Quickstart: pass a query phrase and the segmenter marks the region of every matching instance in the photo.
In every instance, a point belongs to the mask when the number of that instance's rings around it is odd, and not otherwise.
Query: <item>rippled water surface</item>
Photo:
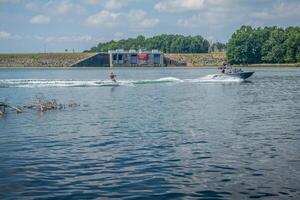
[[[0,100],[19,105],[31,104],[38,97],[54,99],[61,103],[76,102],[80,107],[42,113],[25,109],[22,114],[9,113],[0,119],[0,199],[42,199],[46,198],[77,199],[241,199],[253,198],[272,199],[300,199],[300,68],[254,68],[255,74],[246,82],[226,77],[215,79],[209,74],[216,74],[216,69],[155,68],[126,68],[114,69],[120,83],[114,84],[107,80],[108,69],[92,69],[0,69]]]

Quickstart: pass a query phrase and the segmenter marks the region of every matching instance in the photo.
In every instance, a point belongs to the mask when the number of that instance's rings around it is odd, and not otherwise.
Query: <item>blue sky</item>
[[[300,0],[0,0],[0,53],[9,53],[14,52],[18,53],[43,52],[60,52],[66,49],[78,51],[86,50],[100,42],[131,37],[135,37],[141,34],[147,37],[163,33],[172,34],[197,35],[199,34],[212,41],[226,42],[230,37],[234,31],[244,24],[255,26],[278,26],[283,27],[300,25]]]

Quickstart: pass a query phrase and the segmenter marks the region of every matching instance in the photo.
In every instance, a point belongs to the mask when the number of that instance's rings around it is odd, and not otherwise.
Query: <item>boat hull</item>
[[[250,72],[242,72],[228,73],[224,73],[229,76],[236,77],[243,79],[246,79],[253,75],[255,73],[252,71],[248,71]]]

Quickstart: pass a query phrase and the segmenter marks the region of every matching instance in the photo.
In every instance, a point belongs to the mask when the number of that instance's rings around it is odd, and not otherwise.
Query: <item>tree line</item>
[[[221,43],[219,42],[211,43],[200,35],[194,36],[188,36],[169,34],[163,34],[148,38],[141,35],[135,38],[124,39],[117,41],[112,40],[108,42],[101,43],[85,52],[107,52],[108,50],[123,49],[127,50],[132,49],[143,49],[147,50],[156,49],[166,53],[193,53],[226,52],[226,58],[229,63],[236,64],[248,64],[271,63],[293,63],[300,62],[300,27],[296,27],[280,28],[275,26],[273,27],[263,27],[253,28],[250,26],[243,26],[234,33],[226,44]]]
[[[250,26],[243,26],[233,34],[226,45],[226,51],[227,61],[232,64],[275,63],[293,63],[300,62],[300,27],[289,27],[285,29],[276,27],[263,27],[253,28]]]
[[[200,35],[194,36],[188,36],[168,34],[158,35],[153,37],[147,38],[141,35],[135,38],[124,39],[117,41],[112,40],[108,42],[100,43],[86,52],[107,52],[108,50],[123,49],[127,50],[132,49],[144,49],[148,50],[155,49],[159,50],[165,53],[207,53],[210,51],[224,51],[225,45],[221,43],[217,43],[210,45],[209,41],[205,39]]]

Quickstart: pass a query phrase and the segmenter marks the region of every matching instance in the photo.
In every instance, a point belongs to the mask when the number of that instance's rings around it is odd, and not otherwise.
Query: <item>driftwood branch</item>
[[[69,104],[63,104],[57,103],[57,101],[55,99],[51,100],[47,100],[42,98],[38,98],[38,100],[32,104],[30,105],[23,106],[23,108],[40,111],[40,112],[44,112],[52,110],[60,110],[64,109],[68,107],[70,108],[74,108],[79,106],[81,105],[74,102],[70,102]],[[0,102],[0,116],[1,116],[5,115],[6,111],[6,108],[8,108],[17,112],[18,113],[22,113],[22,109],[19,108],[3,102]]]
[[[66,105],[60,104],[59,104],[55,101],[57,100],[46,100],[38,99],[38,101],[33,104],[28,106],[24,106],[24,107],[29,109],[33,109],[43,112],[51,110],[55,110],[59,109],[60,110],[66,107],[64,106]]]
[[[9,108],[16,111],[18,113],[22,113],[22,110],[19,108],[15,106],[10,105],[2,102],[0,102],[0,107],[2,111],[0,111],[0,115],[4,115],[5,111],[5,108]]]
[[[55,99],[51,100],[47,100],[42,98],[38,98],[38,100],[34,103],[28,106],[23,106],[28,109],[32,109],[37,110],[41,112],[44,112],[52,110],[61,110],[66,108],[67,107],[72,108],[80,106],[81,105],[74,102],[70,102],[69,104],[63,104],[57,103],[57,101]]]

